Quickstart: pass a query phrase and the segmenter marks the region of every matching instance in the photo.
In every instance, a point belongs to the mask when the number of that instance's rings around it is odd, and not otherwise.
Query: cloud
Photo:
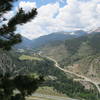
[[[60,5],[59,1],[55,3],[48,3],[50,4],[43,5],[39,8],[38,9],[38,14],[36,18],[30,22],[22,26],[18,26],[18,31],[23,35],[31,39],[36,38],[43,35],[49,34],[53,32],[60,31],[68,31],[78,29],[82,29],[86,30],[98,27],[100,27],[100,1],[98,0],[66,0],[66,5],[62,7],[60,7]],[[28,8],[28,5],[32,4],[30,3],[28,1],[27,7],[25,3],[26,2],[20,4],[23,5],[24,5],[25,9]],[[36,3],[33,2],[32,5],[32,8],[34,4],[36,7]]]
[[[0,26],[4,25],[2,24],[7,24],[10,19],[15,15],[18,10],[18,8],[23,8],[23,9],[26,13],[30,11],[34,8],[36,8],[36,3],[35,2],[31,2],[27,1],[29,2],[22,1],[18,3],[20,4],[16,7],[15,8],[14,6],[12,11],[8,11],[8,12],[3,14],[3,18],[0,18],[2,20],[4,18],[8,20],[2,22],[1,24],[0,22]]]
[[[56,4],[48,4],[44,6],[42,6],[39,8],[38,9],[38,14],[36,18],[30,22],[22,26],[18,26],[18,30],[16,30],[22,34],[22,35],[28,37],[26,36],[31,36],[28,38],[32,38],[30,39],[35,38],[36,38],[40,36],[45,35],[48,33],[51,33],[54,29],[53,30],[51,26],[54,25],[52,24],[56,25],[55,18],[54,20],[55,15],[59,12],[59,3],[54,3]]]
[[[1,20],[3,20],[0,22],[0,26],[1,28],[3,24],[7,24],[9,20],[10,19],[15,15],[14,12],[15,11],[8,11],[8,12],[3,14],[3,15],[0,19]],[[4,18],[5,18],[7,20],[3,21]]]
[[[19,4],[19,8],[23,8],[23,9],[26,13],[30,11],[34,8],[36,8],[36,3],[35,2],[31,2],[27,1],[29,2],[21,1]]]
[[[54,3],[56,4],[48,4],[43,6],[38,9],[38,17],[52,17],[58,12],[59,8],[59,3]]]

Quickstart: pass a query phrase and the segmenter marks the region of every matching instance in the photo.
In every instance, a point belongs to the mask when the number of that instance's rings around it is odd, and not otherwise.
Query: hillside
[[[99,96],[97,89],[92,85],[93,84],[87,83],[91,86],[93,86],[93,88],[89,89],[87,89],[79,82],[74,81],[73,78],[75,77],[71,77],[69,74],[65,73],[59,69],[55,66],[54,62],[47,58],[43,57],[41,57],[41,56],[37,54],[33,54],[33,52],[29,53],[28,52],[23,53],[19,53],[15,51],[11,51],[9,52],[5,52],[1,54],[0,55],[1,55],[5,53],[6,57],[7,58],[8,58],[12,59],[13,63],[18,67],[15,68],[17,68],[16,70],[20,68],[20,69],[24,69],[20,72],[20,74],[24,74],[29,73],[36,75],[43,75],[45,80],[44,82],[36,92],[37,93],[44,94],[46,91],[46,95],[51,95],[51,99],[53,95],[54,96],[60,96],[64,97],[63,96],[67,98],[68,97],[74,98],[74,99],[81,100],[83,98],[86,100],[98,100]],[[39,96],[36,98],[40,98]],[[47,88],[45,91],[46,86]],[[52,93],[49,92],[52,91]],[[72,100],[72,99],[68,99],[71,100]],[[97,95],[98,93],[98,97]],[[34,98],[33,96],[32,98]],[[46,99],[45,97],[44,99]]]
[[[62,68],[65,68],[75,72],[78,73],[82,74],[91,78],[95,80],[100,82],[100,70],[99,65],[100,65],[99,61],[100,55],[99,57],[100,53],[100,44],[99,46],[100,40],[100,33],[98,33],[100,32],[88,35],[83,36],[76,38],[69,39],[62,42],[58,41],[60,42],[49,43],[51,44],[45,45],[45,46],[40,48],[41,53],[42,51],[41,55],[48,56],[52,58],[53,58],[58,61]]]
[[[31,42],[33,42],[29,39],[25,37],[22,37],[22,42],[20,43],[15,45],[14,48],[19,49],[30,49],[31,47]]]
[[[99,92],[96,86],[93,81],[100,83],[100,67],[99,69],[100,61],[99,63],[100,55],[100,45],[97,43],[100,43],[100,33],[93,33],[95,34],[85,35],[81,35],[83,36],[78,35],[78,37],[67,38],[67,40],[56,40],[48,43],[39,47],[37,51],[32,50],[24,49],[22,53],[20,50],[14,50],[7,52],[2,51],[1,55],[0,53],[1,58],[3,59],[4,59],[6,66],[9,60],[6,59],[10,59],[14,63],[8,66],[14,67],[15,71],[17,70],[21,70],[19,74],[24,74],[29,73],[35,75],[40,75],[44,76],[45,81],[44,82],[36,92],[36,93],[44,95],[43,94],[54,96],[63,96],[73,98],[79,100],[83,100],[81,99],[88,100],[99,100],[100,97]],[[86,80],[90,80],[88,81],[80,81],[85,78]],[[5,55],[4,58],[2,58],[3,55]],[[2,63],[2,60],[0,60],[1,61],[0,63]],[[92,82],[91,84],[91,80],[93,80]],[[40,98],[39,96],[36,98]],[[32,99],[34,97],[33,95]],[[53,58],[54,60],[51,59]],[[16,70],[15,68],[16,65]],[[59,67],[58,65],[59,63]],[[45,89],[46,87],[46,91]]]
[[[64,32],[64,31],[52,33],[47,35],[41,36],[38,38],[31,40],[30,40],[27,38],[23,37],[22,39],[22,43],[16,45],[15,48],[20,49],[35,49],[41,46],[43,46],[56,41],[63,41],[67,39],[78,37],[82,36],[87,34],[87,32],[80,30],[76,30],[78,31]]]

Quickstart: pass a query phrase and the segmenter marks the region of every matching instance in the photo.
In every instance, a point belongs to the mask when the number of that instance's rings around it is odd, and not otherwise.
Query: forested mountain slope
[[[19,53],[15,51],[11,51],[9,52],[5,52],[0,55],[5,54],[7,57],[8,58],[12,59],[13,63],[17,66],[16,69],[16,70],[20,68],[24,68],[21,72],[20,74],[31,73],[33,73],[35,75],[40,75],[44,76],[45,80],[43,84],[40,86],[41,88],[46,87],[53,88],[53,90],[57,92],[57,93],[62,95],[63,94],[69,97],[80,100],[83,98],[86,100],[99,100],[99,95],[97,90],[93,85],[93,89],[92,87],[91,90],[86,89],[81,83],[74,81],[72,77],[71,77],[66,73],[63,72],[59,69],[55,67],[54,62],[44,57],[42,57],[37,54],[29,53],[27,52],[23,53]]]
[[[39,48],[38,49],[37,53],[31,50],[25,50],[22,52],[21,52],[14,50],[7,52],[2,51],[1,56],[2,58],[2,54],[5,56],[3,59],[6,63],[9,63],[9,60],[6,60],[10,58],[10,62],[12,59],[12,63],[8,66],[16,68],[15,71],[21,69],[20,74],[22,74],[31,73],[36,75],[40,75],[44,76],[45,80],[45,81],[40,87],[42,88],[46,86],[50,88],[53,88],[54,91],[57,91],[58,94],[63,94],[69,97],[76,99],[82,100],[83,98],[86,100],[99,100],[100,96],[96,87],[92,84],[88,82],[84,83],[84,82],[75,81],[74,79],[78,79],[79,77],[76,76],[68,73],[64,72],[55,66],[55,62],[54,62],[46,57],[47,56],[49,56],[57,61],[61,67],[68,70],[78,74],[83,75],[92,79],[97,82],[100,81],[100,70],[99,66],[100,64],[99,60],[100,56],[100,44],[99,46],[100,40],[100,33],[95,33],[90,35],[86,35],[79,37],[72,38],[62,41],[58,40],[54,42],[51,42],[46,45]],[[5,59],[6,56],[7,59]],[[2,59],[1,61],[2,64]]]
[[[100,56],[100,34],[99,32],[95,32],[95,33],[83,36],[76,38],[69,39],[62,42],[58,41],[57,41],[53,43],[51,43],[40,48],[40,50],[42,53],[42,55],[49,56],[53,58],[58,61],[61,66],[62,67],[63,67],[76,72],[77,73],[83,74],[87,76],[95,79],[96,80],[100,81],[100,64],[99,60]]]

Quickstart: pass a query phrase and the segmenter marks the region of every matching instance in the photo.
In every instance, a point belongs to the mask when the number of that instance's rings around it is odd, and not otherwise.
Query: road
[[[95,82],[89,78],[85,76],[78,74],[68,70],[61,68],[56,60],[52,58],[47,56],[46,58],[47,58],[55,63],[55,67],[56,67],[62,71],[66,73],[68,73],[76,76],[83,79],[79,79],[82,81],[90,82],[91,83],[96,87],[99,93],[100,93],[100,87],[99,86],[100,82]]]

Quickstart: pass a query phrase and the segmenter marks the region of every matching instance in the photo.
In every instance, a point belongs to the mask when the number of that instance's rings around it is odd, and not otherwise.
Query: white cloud
[[[3,17],[0,18],[0,20],[3,20],[5,18],[7,20],[0,22],[0,28],[3,24],[7,24],[9,20],[10,19],[15,15],[14,12],[15,11],[8,11],[8,12],[3,14]]]
[[[14,12],[13,11],[9,11],[2,16],[7,19],[8,19],[8,20],[14,16]]]
[[[47,4],[48,5],[44,5],[39,8],[38,9],[38,15],[35,19],[28,23],[24,25],[19,27],[18,29],[21,33],[23,35],[30,38],[30,39],[39,37],[40,36],[48,34],[53,32],[60,31],[68,31],[73,30],[78,28],[83,29],[90,29],[96,27],[100,27],[100,1],[98,0],[66,0],[67,2],[67,3],[64,7],[60,7],[60,6],[59,2]],[[24,1],[24,3],[20,5],[24,5],[25,9],[29,7],[28,6],[27,7]],[[32,4],[36,6],[36,4],[34,3]],[[27,4],[30,5],[31,2]]]
[[[59,3],[54,3],[56,4],[51,4],[45,5],[39,8],[38,11],[38,17],[52,17],[58,12],[59,8]]]
[[[21,1],[19,4],[19,8],[24,8],[22,9],[26,12],[28,12],[32,10],[32,8],[36,8],[36,3],[35,2],[31,2],[27,1],[29,2]]]
[[[4,25],[2,24],[7,24],[10,18],[11,19],[16,13],[17,10],[18,12],[18,8],[23,8],[23,9],[26,13],[30,11],[34,8],[36,8],[36,3],[34,2],[29,2],[21,1],[19,4],[19,6],[12,8],[15,10],[9,11],[6,13],[4,13],[3,18],[0,18],[2,20],[4,18],[8,20],[2,22],[1,24],[0,22],[0,26]]]

